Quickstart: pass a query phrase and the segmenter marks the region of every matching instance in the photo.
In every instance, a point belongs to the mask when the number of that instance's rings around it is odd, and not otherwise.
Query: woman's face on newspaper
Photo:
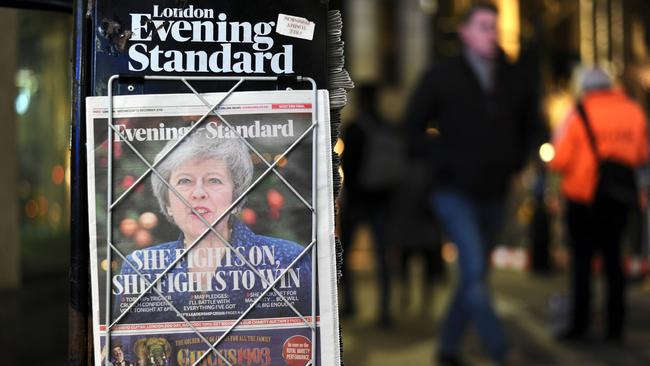
[[[203,217],[208,223],[213,224],[233,202],[234,186],[228,166],[223,160],[214,158],[202,159],[198,158],[188,160],[172,171],[169,182],[194,209],[187,207],[170,189],[168,212],[172,217],[177,226],[181,229],[187,239],[192,241],[199,236],[208,228],[194,212],[195,211]],[[228,238],[228,218],[224,216],[214,228],[226,238]]]

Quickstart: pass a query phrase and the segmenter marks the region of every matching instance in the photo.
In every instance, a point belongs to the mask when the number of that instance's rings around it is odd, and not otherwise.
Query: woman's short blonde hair
[[[181,142],[157,165],[156,169],[165,182],[169,182],[172,172],[181,165],[192,159],[219,159],[226,162],[234,185],[233,201],[242,195],[251,184],[253,173],[253,165],[248,148],[240,138],[210,138],[203,127],[193,130],[189,136],[185,136]],[[169,187],[157,175],[152,173],[152,185],[153,193],[159,204],[161,212],[172,222],[174,221],[169,214],[167,209],[169,205]],[[155,161],[161,159],[172,147],[177,140],[170,140],[167,144],[157,155]],[[237,214],[245,203],[245,197],[230,212]]]

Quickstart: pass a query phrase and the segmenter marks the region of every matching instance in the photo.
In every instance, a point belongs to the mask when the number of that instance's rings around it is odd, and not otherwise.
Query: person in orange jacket
[[[601,251],[607,282],[607,293],[606,340],[618,341],[622,340],[625,309],[624,300],[625,281],[621,261],[621,236],[625,226],[630,207],[615,201],[600,198],[595,202],[599,176],[599,161],[605,159],[633,168],[638,168],[648,161],[648,140],[644,110],[621,91],[614,89],[608,75],[599,68],[591,68],[582,72],[579,83],[582,93],[582,103],[587,120],[592,131],[598,156],[594,152],[583,118],[576,107],[556,132],[553,141],[556,154],[548,166],[562,176],[561,190],[566,200],[566,218],[572,253],[571,284],[572,307],[570,325],[557,337],[561,340],[583,339],[589,327],[591,313],[590,308],[591,262],[596,251]]]

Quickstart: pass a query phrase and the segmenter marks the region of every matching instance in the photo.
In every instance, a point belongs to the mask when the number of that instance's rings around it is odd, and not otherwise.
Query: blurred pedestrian
[[[394,244],[399,254],[399,276],[401,280],[401,301],[403,309],[413,302],[410,291],[411,261],[415,259],[420,259],[423,265],[422,276],[422,299],[420,308],[422,316],[425,317],[432,313],[434,279],[445,276],[444,265],[441,254],[442,240],[440,226],[435,219],[429,203],[428,204],[430,169],[428,162],[421,160],[409,160],[404,162],[405,170],[402,178],[393,196],[389,218],[390,225],[386,227],[390,243]]]
[[[377,88],[371,84],[357,87],[358,108],[356,117],[343,132],[345,148],[342,158],[342,164],[344,175],[344,187],[341,198],[340,231],[344,254],[342,282],[344,304],[343,313],[349,315],[355,314],[356,308],[353,281],[349,268],[350,264],[349,255],[354,233],[361,223],[368,223],[372,233],[380,291],[379,306],[380,311],[379,320],[382,327],[391,326],[390,305],[390,269],[388,257],[388,244],[385,230],[391,195],[401,175],[400,170],[403,146],[400,142],[393,128],[380,115],[377,104]]]
[[[582,72],[579,81],[582,97],[554,137],[555,156],[549,167],[562,175],[561,189],[566,200],[566,217],[572,253],[571,282],[572,307],[570,325],[558,338],[565,340],[584,338],[591,320],[590,295],[592,260],[596,251],[601,251],[607,282],[607,319],[606,339],[621,341],[625,314],[624,295],[625,282],[621,260],[621,236],[631,209],[638,205],[639,199],[634,169],[645,163],[648,158],[648,144],[646,130],[646,118],[641,107],[618,90],[613,90],[610,78],[601,68],[591,68]]]
[[[503,223],[506,194],[514,173],[524,166],[531,148],[537,119],[536,104],[526,73],[507,61],[497,44],[497,8],[490,4],[476,4],[466,13],[459,28],[463,51],[461,55],[434,65],[422,78],[408,106],[406,121],[408,125],[412,154],[426,154],[435,170],[431,203],[448,237],[457,246],[460,279],[442,326],[437,356],[439,364],[458,365],[463,361],[459,357],[462,338],[470,322],[475,325],[481,339],[496,362],[506,364],[512,359],[501,324],[494,310],[486,281],[490,248]],[[432,140],[427,139],[426,128],[431,121],[439,131],[439,136]]]

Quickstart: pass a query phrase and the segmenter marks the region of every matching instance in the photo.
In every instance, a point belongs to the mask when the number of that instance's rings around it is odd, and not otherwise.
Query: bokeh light
[[[448,263],[452,263],[456,262],[458,255],[457,250],[454,244],[450,242],[447,242],[443,244],[442,249],[442,257],[444,261]]]
[[[15,103],[15,109],[17,114],[21,115],[25,114],[28,110],[31,98],[29,92],[29,91],[22,89],[24,90],[21,90],[16,98]]]
[[[138,222],[142,228],[147,229],[151,229],[157,226],[158,222],[158,218],[155,213],[150,212],[146,212],[141,214],[138,220]]]
[[[240,218],[241,216],[242,223],[243,221],[246,225],[251,226],[255,224],[257,219],[257,215],[253,209],[249,208],[244,208],[241,213]]]
[[[62,184],[65,179],[65,175],[66,173],[64,167],[59,164],[54,166],[51,173],[51,177],[52,181],[55,185],[59,185]]]
[[[554,147],[549,142],[542,144],[540,148],[539,149],[539,155],[541,160],[546,163],[547,163],[554,159],[555,153]]]
[[[58,227],[61,222],[62,218],[62,208],[60,204],[56,202],[51,205],[48,216],[50,224],[54,228]]]
[[[38,208],[39,214],[39,215],[44,216],[46,215],[49,209],[49,202],[47,198],[43,195],[41,194],[38,199],[38,203],[39,209]]]
[[[149,231],[149,230],[144,229],[140,229],[135,233],[134,237],[134,241],[135,239],[136,246],[141,248],[149,246],[153,241],[153,237]]]
[[[139,224],[138,221],[132,218],[124,218],[120,223],[120,230],[123,235],[129,237],[134,235],[139,228]]]
[[[333,149],[339,156],[342,155],[345,149],[345,144],[341,138],[338,138],[336,143]]]
[[[35,218],[38,214],[39,210],[38,205],[35,200],[30,200],[26,203],[25,208],[25,212],[27,216],[31,219]]]
[[[287,165],[288,161],[286,157],[284,157],[280,154],[279,154],[274,157],[274,161],[277,161],[277,166],[279,166],[281,168],[285,167]]]

